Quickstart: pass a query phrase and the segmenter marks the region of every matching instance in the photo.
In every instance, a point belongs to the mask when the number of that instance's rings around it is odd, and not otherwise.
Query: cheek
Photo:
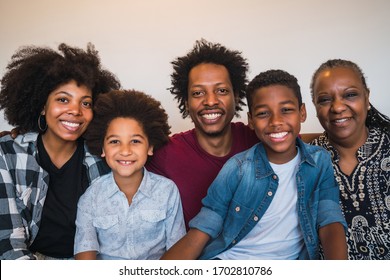
[[[91,110],[85,110],[84,109],[83,114],[85,120],[88,124],[92,121],[93,117],[93,111]]]
[[[329,110],[329,108],[327,107],[320,106],[316,106],[316,114],[319,119],[323,119],[327,117]]]

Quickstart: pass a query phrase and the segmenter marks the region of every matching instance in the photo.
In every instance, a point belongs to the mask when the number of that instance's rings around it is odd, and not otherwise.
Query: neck
[[[202,132],[195,128],[196,136],[198,142],[201,147],[208,153],[214,156],[221,157],[225,156],[230,153],[232,145],[233,139],[231,128],[230,124],[226,129],[217,135],[209,135]]]
[[[139,188],[141,184],[144,174],[143,176],[143,171],[141,171],[136,173],[131,176],[121,176],[117,174],[114,172],[113,176],[116,183],[120,190],[125,194],[129,204],[130,205],[135,194]]]
[[[329,141],[333,147],[337,149],[341,157],[345,154],[349,154],[349,155],[353,154],[355,156],[358,149],[363,145],[364,145],[368,137],[368,129],[366,126],[362,133],[358,134],[359,135],[359,139],[353,139],[350,137],[346,139],[333,139],[329,138]]]
[[[42,141],[46,151],[48,154],[52,162],[57,168],[61,168],[73,155],[77,148],[77,141],[64,141],[52,136],[48,133],[42,134]]]

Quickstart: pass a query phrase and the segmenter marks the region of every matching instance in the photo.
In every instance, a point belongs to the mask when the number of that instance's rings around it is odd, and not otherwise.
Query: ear
[[[147,155],[148,153],[148,156],[152,156],[153,154],[154,146],[149,146],[148,151]]]
[[[300,121],[301,123],[305,122],[306,118],[307,118],[307,114],[305,106],[305,103],[302,103],[302,104],[299,111],[300,115]]]
[[[370,102],[369,98],[370,92],[368,89],[366,96],[366,102],[368,105],[369,106],[370,106]]]
[[[102,152],[101,156],[102,158],[106,156],[105,155],[104,148],[102,148]]]
[[[248,124],[251,129],[254,130],[254,127],[252,117],[250,112],[247,112]]]

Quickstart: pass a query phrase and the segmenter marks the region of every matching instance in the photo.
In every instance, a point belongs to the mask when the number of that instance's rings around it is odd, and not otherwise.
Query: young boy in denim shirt
[[[323,149],[305,144],[298,137],[301,125],[306,120],[306,110],[302,100],[300,89],[296,78],[283,70],[269,70],[258,75],[249,84],[247,88],[248,113],[249,125],[255,130],[260,142],[248,150],[236,155],[226,163],[209,189],[207,196],[202,200],[203,206],[200,213],[190,222],[190,231],[164,255],[163,259],[244,259],[318,259],[321,243],[326,259],[347,259],[345,235],[345,222],[339,204],[339,192],[334,179],[332,166],[329,154]]]

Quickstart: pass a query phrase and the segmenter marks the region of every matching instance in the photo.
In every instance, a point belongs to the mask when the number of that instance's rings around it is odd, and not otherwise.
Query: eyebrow
[[[73,95],[65,91],[57,91],[59,92],[55,92],[55,96],[56,95],[64,94],[70,97],[73,97]],[[92,94],[90,95],[85,95],[81,97],[81,99],[90,98],[92,99]]]
[[[295,102],[292,100],[285,100],[287,101],[283,101],[279,103],[278,104],[278,105],[282,105],[291,104],[295,105]],[[265,107],[270,107],[266,104],[258,104],[254,106],[255,109]]]
[[[224,82],[217,82],[219,83],[212,84],[211,85],[216,86],[229,86],[228,83]],[[190,86],[190,88],[197,87],[203,87],[211,84],[207,84],[194,84]]]
[[[116,137],[120,137],[120,136],[115,134],[111,134],[111,135],[105,137],[105,139],[115,138]],[[140,134],[134,134],[130,136],[133,137],[139,137],[143,139],[145,139],[147,138]]]

